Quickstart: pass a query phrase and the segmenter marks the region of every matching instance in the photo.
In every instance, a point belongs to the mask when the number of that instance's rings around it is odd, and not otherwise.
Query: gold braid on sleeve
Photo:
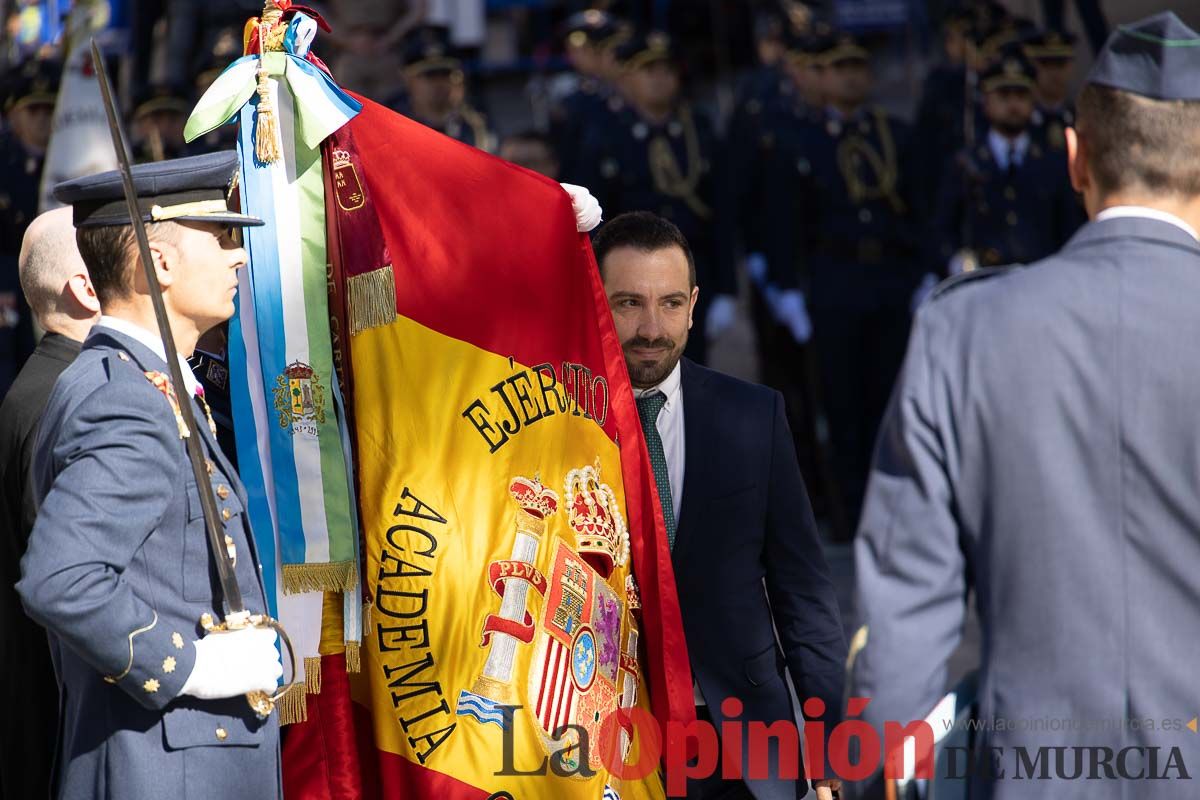
[[[107,683],[114,684],[124,678],[132,669],[134,656],[133,649],[133,641],[134,637],[151,629],[157,624],[158,618],[157,611],[154,611],[154,617],[148,625],[133,631],[128,635],[129,659],[127,666],[121,673],[115,676],[104,676],[104,679]]]

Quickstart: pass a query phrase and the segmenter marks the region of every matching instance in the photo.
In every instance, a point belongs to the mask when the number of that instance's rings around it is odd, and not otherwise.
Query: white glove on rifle
[[[790,331],[797,344],[804,344],[812,337],[812,324],[807,311],[804,294],[800,290],[794,289],[781,291],[772,287],[768,287],[767,292],[768,302],[777,321]]]
[[[706,313],[705,326],[705,336],[711,340],[719,338],[722,334],[732,326],[736,319],[737,311],[736,297],[725,294],[720,294],[715,296]]]
[[[578,232],[590,232],[602,221],[602,209],[597,199],[585,187],[564,183],[560,183],[562,187],[571,197],[576,218]]]
[[[256,690],[273,693],[276,689],[283,670],[276,644],[278,636],[273,629],[246,628],[233,631],[210,634],[193,642],[196,652],[194,667],[180,693],[203,699],[214,699],[234,697]]]

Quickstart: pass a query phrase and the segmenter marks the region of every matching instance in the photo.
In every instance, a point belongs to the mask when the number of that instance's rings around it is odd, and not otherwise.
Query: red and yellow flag
[[[381,257],[344,257],[357,473],[367,590],[373,604],[363,638],[361,675],[351,675],[365,793],[391,797],[484,798],[505,792],[520,798],[662,797],[654,742],[620,710],[649,709],[659,725],[694,714],[691,680],[665,533],[628,378],[588,239],[577,232],[570,198],[556,183],[446,138],[366,100],[331,159],[342,255],[371,245],[371,219],[378,219]]]

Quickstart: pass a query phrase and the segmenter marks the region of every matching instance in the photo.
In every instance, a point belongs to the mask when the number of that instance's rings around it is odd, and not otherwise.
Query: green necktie
[[[642,428],[648,447],[650,459],[660,500],[667,533],[669,546],[673,548],[676,532],[676,524],[669,473],[662,441],[656,426],[657,419],[666,402],[666,397],[660,390],[636,398]]]

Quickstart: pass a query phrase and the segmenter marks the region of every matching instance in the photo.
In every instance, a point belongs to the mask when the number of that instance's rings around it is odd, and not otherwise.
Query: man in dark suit
[[[818,717],[827,737],[839,717],[846,647],[835,597],[778,392],[731,378],[682,358],[699,292],[688,242],[673,223],[646,211],[620,215],[602,227],[593,244],[641,414],[669,539],[689,653],[696,682],[698,717],[719,725],[727,720],[771,723],[796,719],[783,669],[790,673],[802,702],[814,697],[825,704]],[[688,780],[688,798],[796,798],[806,794],[806,783],[778,768],[799,753],[771,753],[769,778],[721,780],[721,766],[711,778]],[[815,784],[818,798],[829,798],[840,784],[825,763]],[[753,756],[742,741],[742,776]]]
[[[25,615],[14,587],[20,576],[18,567],[37,513],[28,481],[37,425],[57,376],[75,359],[90,328],[99,317],[99,304],[75,244],[70,209],[62,208],[38,216],[26,231],[18,262],[22,289],[37,321],[46,332],[17,377],[0,407],[0,528],[4,546],[2,601],[4,614],[0,618],[0,702],[9,712],[11,721],[0,735],[0,797],[44,797],[48,791],[57,719],[58,693],[44,630]]]
[[[952,771],[966,796],[987,800],[1195,798],[1200,749],[1194,731],[1200,600],[1200,435],[1196,403],[1200,390],[1195,343],[1200,340],[1200,234],[1200,36],[1167,12],[1116,30],[1099,56],[1077,101],[1077,130],[1066,131],[1071,176],[1091,219],[1060,252],[1026,268],[976,271],[943,284],[917,314],[906,361],[882,427],[856,548],[857,606],[867,627],[852,669],[851,696],[871,698],[864,717],[874,725],[924,719],[947,688],[948,663],[960,640],[969,590],[973,590],[982,632],[977,722],[969,749],[937,765],[939,777]]]

